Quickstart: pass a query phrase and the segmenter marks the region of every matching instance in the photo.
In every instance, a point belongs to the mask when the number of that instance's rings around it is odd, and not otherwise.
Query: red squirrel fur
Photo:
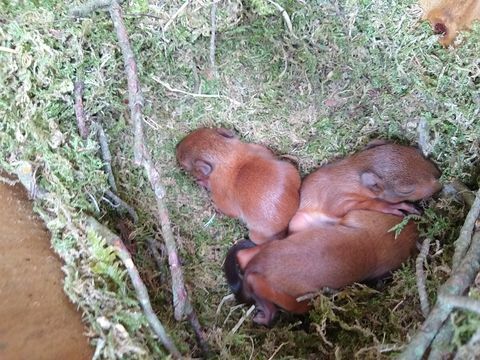
[[[429,21],[435,33],[442,35],[439,40],[441,45],[446,46],[451,45],[460,30],[470,29],[474,20],[480,20],[480,0],[420,0],[420,2],[425,14],[423,18]]]
[[[300,177],[298,171],[292,164],[280,160],[267,148],[261,145],[245,143],[239,140],[231,130],[220,128],[214,129],[202,128],[194,131],[185,137],[177,146],[176,154],[178,161],[183,169],[192,174],[198,183],[210,191],[211,198],[217,210],[228,216],[241,219],[248,226],[250,239],[257,244],[285,237],[289,222],[297,210],[299,202]]]
[[[336,289],[361,281],[377,278],[397,268],[411,255],[416,251],[416,242],[418,238],[418,232],[414,223],[408,223],[396,240],[394,233],[387,231],[402,220],[396,216],[363,210],[356,210],[348,213],[340,224],[325,226],[293,234],[280,241],[276,241],[253,247],[237,246],[237,251],[230,252],[226,260],[225,269],[235,270],[243,273],[243,277],[239,274],[227,274],[227,279],[239,280],[236,289],[232,289],[239,300],[256,304],[257,313],[253,320],[259,324],[270,325],[279,307],[292,313],[306,313],[310,308],[308,300],[297,302],[297,298],[307,294],[319,292],[324,287]],[[230,266],[232,262],[238,264],[237,268]]]
[[[368,145],[364,150],[337,162],[323,166],[306,177],[302,183],[299,209],[291,221],[289,228],[290,232],[296,232],[327,223],[338,223],[342,217],[350,211],[363,209],[403,216],[402,210],[408,213],[418,213],[415,207],[405,201],[415,201],[429,197],[441,189],[441,185],[438,179],[441,173],[434,164],[423,156],[416,148],[389,143],[380,140],[376,140]]]

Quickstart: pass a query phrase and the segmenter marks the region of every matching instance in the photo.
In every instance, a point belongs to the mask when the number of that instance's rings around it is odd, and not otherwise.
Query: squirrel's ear
[[[196,160],[194,164],[194,171],[198,172],[205,176],[209,176],[212,170],[212,166],[209,163],[202,160]]]
[[[230,129],[223,128],[219,128],[215,130],[224,137],[229,138],[238,138],[238,137],[234,131]]]
[[[366,171],[361,174],[361,184],[376,194],[381,193],[384,189],[384,183],[382,179],[377,175],[374,173],[370,171]]]

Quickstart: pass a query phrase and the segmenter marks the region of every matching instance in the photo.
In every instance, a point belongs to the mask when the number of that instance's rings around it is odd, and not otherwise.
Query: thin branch
[[[211,26],[210,47],[210,65],[212,74],[217,75],[216,67],[215,63],[216,43],[215,44],[216,38],[216,15],[217,5],[216,0],[212,1],[211,10]]]
[[[91,0],[86,3],[74,8],[70,11],[70,15],[78,18],[82,17],[86,17],[90,15],[90,13],[91,13],[97,10],[102,9],[107,10],[106,8],[110,6],[112,2],[112,0]],[[124,0],[117,0],[117,3],[121,4]]]
[[[90,216],[87,221],[88,226],[103,238],[116,250],[119,257],[125,266],[142,308],[149,324],[161,342],[174,358],[181,358],[181,355],[152,309],[147,289],[142,280],[137,269],[134,264],[130,254],[120,238],[114,234],[107,228]]]
[[[461,229],[460,234],[455,244],[455,251],[453,257],[452,266],[453,272],[458,267],[461,261],[464,257],[470,245],[471,239],[471,234],[474,228],[476,221],[480,214],[480,188],[476,194],[475,199],[471,208],[469,212],[466,217],[465,221]]]
[[[417,285],[422,313],[425,319],[427,317],[430,309],[426,287],[426,278],[423,266],[429,251],[431,239],[425,239],[422,244],[420,252],[416,260],[416,273]]]
[[[439,360],[450,359],[452,351],[451,340],[453,336],[454,331],[453,326],[450,315],[446,320],[433,341],[430,348],[431,348],[430,352],[428,356],[428,360]]]
[[[98,140],[99,141],[101,154],[104,166],[104,170],[107,175],[108,180],[110,187],[114,193],[118,193],[117,188],[111,165],[111,160],[112,160],[107,138],[103,129],[100,123],[96,124]]]
[[[143,121],[142,116],[143,98],[137,73],[137,68],[121,13],[121,9],[117,2],[113,0],[110,9],[110,13],[117,35],[124,59],[127,81],[129,97],[129,106],[134,129],[134,158],[136,166],[143,166],[155,195],[157,206],[157,210],[156,217],[160,224],[163,238],[167,252],[172,281],[172,286],[174,310],[174,316],[177,321],[181,320],[186,316],[190,322],[194,331],[202,351],[207,348],[206,342],[197,317],[190,302],[185,286],[182,269],[177,252],[176,245],[164,199],[165,195],[165,189],[161,182],[160,174],[155,167],[148,151],[145,146],[145,141],[143,133]]]
[[[442,303],[452,307],[473,312],[480,314],[480,301],[470,298],[466,296],[457,296],[445,294],[440,294],[439,299]]]
[[[81,81],[75,81],[74,86],[74,93],[75,103],[74,108],[76,116],[79,133],[83,140],[87,139],[89,132],[88,126],[87,126],[83,103],[83,99],[84,83]]]
[[[130,113],[134,129],[134,161],[137,166],[142,165],[142,159],[145,152],[143,140],[143,127],[142,110],[144,102],[143,95],[139,84],[137,72],[137,67],[124,22],[123,21],[121,13],[121,8],[116,0],[111,0],[110,14],[117,36],[123,57],[124,61],[124,68],[127,79],[128,93]]]
[[[167,22],[164,26],[162,30],[165,33],[173,22],[185,9],[188,5],[190,1],[191,0],[186,0],[182,5]]]
[[[105,195],[115,202],[118,206],[124,209],[125,209],[130,216],[134,224],[138,222],[138,216],[134,208],[132,207],[123,200],[117,195],[108,189],[105,193]]]
[[[207,358],[211,357],[210,354],[209,346],[205,335],[201,325],[199,321],[195,311],[191,311],[191,312],[187,314],[187,318],[194,332],[196,339],[196,341],[200,348],[203,356]]]
[[[438,301],[419,330],[414,336],[406,348],[399,357],[399,359],[408,360],[421,359],[430,345],[432,341],[445,321],[451,313],[452,308]],[[440,295],[446,294],[453,295],[463,294],[473,282],[477,273],[480,269],[480,232],[475,232],[473,236],[470,247],[460,264],[451,276],[439,290]]]
[[[152,75],[152,79],[161,85],[165,87],[168,91],[178,93],[194,97],[203,98],[220,98],[228,100],[232,103],[237,106],[241,105],[241,103],[229,97],[224,95],[208,94],[199,94],[186,91],[174,88],[167,83]]]

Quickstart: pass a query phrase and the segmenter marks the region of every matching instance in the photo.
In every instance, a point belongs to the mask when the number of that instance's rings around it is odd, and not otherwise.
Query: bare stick
[[[406,348],[399,357],[399,359],[408,360],[421,359],[430,345],[432,341],[437,334],[440,328],[451,313],[451,307],[442,303],[438,300],[429,315],[419,330],[414,336]],[[444,294],[453,295],[463,294],[473,282],[477,273],[480,269],[480,232],[474,232],[470,247],[460,264],[451,276],[439,290],[440,297]]]
[[[210,48],[210,63],[211,71],[216,77],[217,75],[215,61],[216,43],[215,45],[216,37],[216,15],[217,5],[216,0],[212,1],[211,10],[211,27]]]
[[[163,345],[170,353],[175,358],[181,358],[181,355],[152,309],[147,289],[140,277],[137,269],[134,264],[130,254],[120,238],[114,234],[107,228],[90,216],[87,221],[88,226],[103,238],[116,250],[119,257],[125,266],[126,268],[142,308],[149,324]]]
[[[84,83],[81,81],[75,81],[74,86],[74,93],[75,103],[74,108],[76,116],[77,124],[80,136],[85,140],[88,136],[89,132],[88,126],[87,126],[83,103],[83,99]]]
[[[122,18],[120,6],[116,0],[111,0],[110,14],[117,36],[123,57],[124,61],[124,68],[127,79],[128,93],[130,113],[134,129],[134,161],[137,166],[142,165],[142,159],[145,152],[144,146],[142,110],[144,101],[142,92],[139,83],[137,72],[137,67],[126,29]]]
[[[182,269],[179,259],[167,209],[164,201],[165,193],[164,185],[162,185],[160,175],[152,162],[150,154],[144,145],[145,141],[143,134],[143,121],[142,116],[143,98],[137,73],[137,68],[121,13],[121,8],[115,0],[112,0],[112,4],[110,8],[110,13],[117,35],[124,59],[125,65],[125,71],[127,78],[130,111],[134,129],[134,152],[135,164],[138,166],[143,166],[155,195],[157,206],[157,210],[156,217],[160,224],[163,238],[168,255],[168,259],[172,280],[172,288],[175,320],[180,321],[187,316],[198,340],[200,339],[199,344],[203,351],[207,347],[204,335],[190,301],[185,287]]]
[[[209,346],[205,336],[201,325],[199,321],[195,311],[189,311],[191,312],[187,314],[187,318],[190,324],[190,325],[194,331],[197,343],[199,346],[204,357],[206,358],[210,357],[209,351]]]
[[[449,359],[452,352],[451,345],[451,340],[453,336],[454,331],[452,323],[449,316],[446,320],[433,341],[430,348],[431,348],[430,352],[428,356],[428,360],[440,360]]]
[[[168,91],[182,94],[194,97],[203,98],[220,98],[228,100],[235,105],[241,105],[241,103],[229,97],[224,95],[208,94],[200,94],[184,91],[185,90],[176,89],[171,86],[167,83],[152,75],[152,79],[161,85],[165,87]]]
[[[136,212],[133,207],[132,207],[123,200],[117,195],[108,189],[105,193],[106,197],[107,196],[112,200],[119,206],[127,211],[127,212],[130,216],[133,222],[136,223],[138,222],[138,216]]]
[[[430,306],[429,307],[428,295],[426,289],[426,278],[423,267],[425,261],[429,251],[431,239],[425,239],[422,244],[421,250],[416,260],[416,273],[417,285],[422,313],[425,319],[428,315]]]
[[[452,269],[455,270],[459,265],[461,261],[464,257],[470,245],[471,241],[471,234],[475,225],[475,223],[480,214],[480,188],[476,194],[475,199],[471,208],[469,212],[466,217],[465,221],[461,229],[460,234],[455,244],[455,251],[453,257],[452,265]]]
[[[438,299],[443,303],[451,307],[457,308],[473,312],[480,314],[480,301],[470,298],[466,296],[457,296],[445,294],[441,294]]]
[[[73,8],[70,12],[70,15],[76,17],[86,17],[91,13],[102,8],[106,10],[106,8],[110,6],[112,2],[112,0],[91,0],[86,3],[77,7]],[[124,0],[119,0],[117,1],[120,5]]]
[[[113,192],[117,193],[117,188],[111,165],[111,160],[112,160],[107,138],[103,129],[100,123],[96,124],[98,140],[100,145],[101,156],[104,163],[104,169],[107,176],[110,187]]]

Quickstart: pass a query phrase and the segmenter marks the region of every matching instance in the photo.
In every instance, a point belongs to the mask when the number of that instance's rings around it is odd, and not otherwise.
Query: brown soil
[[[43,223],[33,212],[32,203],[28,200],[24,189],[18,185],[13,187],[0,183],[0,359],[90,359],[93,353],[84,334],[85,330],[80,315],[66,297],[62,289],[63,274],[61,270],[61,262],[50,247],[50,236]]]

